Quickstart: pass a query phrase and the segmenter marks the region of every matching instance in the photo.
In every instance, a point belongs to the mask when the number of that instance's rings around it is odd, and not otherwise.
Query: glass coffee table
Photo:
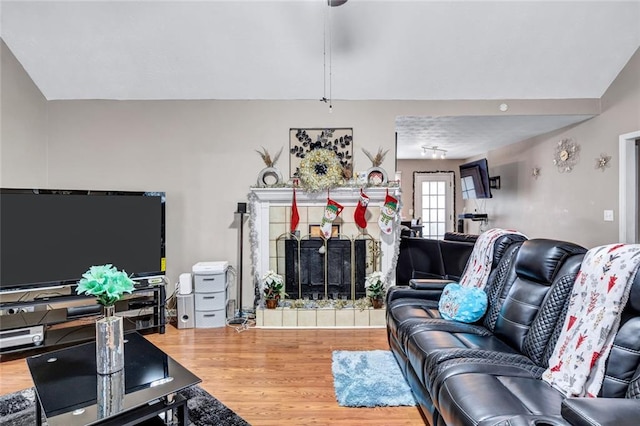
[[[48,426],[105,425],[170,424],[188,425],[186,399],[177,392],[201,382],[199,378],[174,360],[138,333],[125,334],[125,368],[120,372],[110,375],[97,375],[96,370],[95,343],[88,343],[26,358],[35,387],[37,424],[41,425],[41,413],[45,415]]]

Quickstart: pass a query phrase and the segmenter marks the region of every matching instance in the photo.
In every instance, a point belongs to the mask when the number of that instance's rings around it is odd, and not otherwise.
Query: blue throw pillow
[[[439,302],[439,311],[441,315],[445,319],[468,323],[472,323],[478,321],[485,314],[487,307],[487,296],[485,292],[477,288],[466,288],[457,283],[452,283],[445,286]]]

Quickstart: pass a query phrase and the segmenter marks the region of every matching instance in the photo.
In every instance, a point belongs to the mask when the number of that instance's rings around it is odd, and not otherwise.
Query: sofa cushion
[[[487,295],[483,290],[476,288],[467,288],[455,283],[451,283],[446,286],[439,301],[438,309],[442,318],[467,323],[473,323],[481,319],[485,314],[487,307]]]
[[[536,378],[526,377],[516,377],[477,373],[468,373],[452,376],[446,379],[440,388],[438,398],[438,404],[439,410],[446,424],[466,425],[489,424],[512,424],[505,421],[513,418],[524,417],[534,419],[539,415],[551,421],[542,424],[556,425],[566,424],[561,417],[561,406],[564,398],[561,394],[546,383]],[[538,424],[533,421],[523,424]]]
[[[545,349],[555,330],[565,308],[566,298],[561,298],[561,304],[555,303],[558,295],[566,294],[573,284],[586,250],[585,248],[571,243],[556,240],[542,239],[525,241],[519,251],[514,263],[517,278],[510,286],[508,295],[502,305],[493,330],[496,336],[521,351],[525,350],[526,340],[531,329],[535,328],[536,332],[527,349],[540,351],[536,363],[543,362],[542,353]],[[531,259],[538,258],[537,264]],[[543,310],[545,315],[539,315]]]
[[[396,283],[399,285],[407,285],[412,278],[444,278],[446,274],[443,263],[439,240],[416,237],[401,237],[398,258],[398,265],[396,269]]]
[[[454,280],[459,280],[463,273],[468,260],[474,248],[474,242],[465,242],[441,240],[439,243],[440,251],[446,278]]]
[[[566,258],[574,255],[578,253],[585,253],[586,249],[578,245],[566,242],[560,242],[555,240],[543,239],[536,239],[527,244],[526,249],[519,254],[516,271],[519,276],[528,280],[540,283],[547,283],[551,282]]]

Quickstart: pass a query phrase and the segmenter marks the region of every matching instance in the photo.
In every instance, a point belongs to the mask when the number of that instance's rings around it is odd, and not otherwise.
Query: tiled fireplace
[[[343,205],[344,209],[334,223],[340,232],[327,241],[317,236],[314,229],[321,223],[327,201],[327,192],[308,193],[299,189],[295,191],[300,220],[295,237],[289,233],[293,192],[291,188],[253,188],[249,194],[250,208],[249,222],[253,278],[255,284],[267,270],[274,270],[285,277],[286,290],[291,299],[323,300],[327,299],[354,300],[364,296],[364,277],[376,269],[387,275],[390,284],[394,284],[399,237],[398,228],[391,234],[382,233],[377,223],[388,188],[369,188],[364,190],[370,199],[366,214],[367,226],[363,233],[355,224],[354,214],[359,198],[360,188],[339,188],[330,190],[331,199]],[[383,322],[383,316],[336,311],[332,313],[327,309],[319,309],[313,315],[301,309],[301,314],[289,312],[278,313],[264,312],[258,307],[258,326],[370,326],[369,316]],[[389,193],[400,201],[400,188],[389,188]],[[269,318],[276,318],[275,324],[269,324]],[[324,318],[323,323],[317,323],[317,318]],[[342,324],[340,318],[347,318],[346,323]],[[305,318],[293,318],[302,314]],[[294,309],[283,308],[288,312]]]

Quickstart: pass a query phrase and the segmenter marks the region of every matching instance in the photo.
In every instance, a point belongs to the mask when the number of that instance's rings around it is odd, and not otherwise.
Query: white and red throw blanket
[[[498,228],[493,228],[481,234],[476,241],[459,283],[462,287],[484,289],[487,284],[493,260],[494,244],[497,239],[504,235],[510,234],[525,235],[513,230],[506,230]]]
[[[543,379],[568,396],[597,397],[603,382],[605,365],[619,326],[621,312],[627,302],[631,286],[640,265],[640,244],[616,244],[597,247],[588,251],[583,261],[571,294],[567,315],[557,343],[549,360],[549,367],[543,374]]]

